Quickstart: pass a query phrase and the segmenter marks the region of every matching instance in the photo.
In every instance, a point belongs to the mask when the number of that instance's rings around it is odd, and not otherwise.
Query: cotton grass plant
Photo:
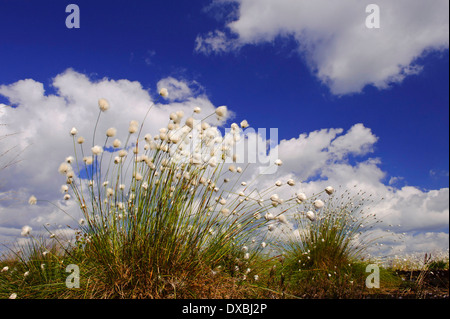
[[[321,194],[327,196],[323,199],[317,199],[305,202],[304,211],[300,211],[295,215],[296,229],[293,236],[289,238],[283,247],[284,263],[283,272],[292,288],[299,295],[311,297],[348,297],[360,294],[364,287],[365,268],[368,263],[363,262],[367,249],[380,239],[368,231],[381,221],[377,219],[376,215],[371,213],[369,207],[373,201],[372,196],[360,191],[354,194],[349,190],[336,192],[332,187],[327,187]]]

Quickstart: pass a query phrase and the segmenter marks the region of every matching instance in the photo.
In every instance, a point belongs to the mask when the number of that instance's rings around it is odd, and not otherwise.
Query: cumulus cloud
[[[377,29],[368,29],[365,24],[367,16],[366,7],[370,2],[355,0],[336,1],[330,0],[311,1],[305,0],[231,0],[212,2],[217,6],[236,2],[236,19],[226,22],[224,30],[214,30],[196,38],[196,51],[206,54],[227,52],[235,50],[245,45],[255,45],[273,41],[278,37],[293,39],[297,43],[298,53],[307,63],[320,81],[328,86],[333,94],[340,95],[362,91],[366,85],[373,85],[380,89],[388,88],[391,84],[402,82],[405,77],[419,73],[423,67],[416,59],[431,51],[449,49],[449,2],[445,0],[401,0],[395,1],[383,0],[377,1],[380,11],[381,28]]]
[[[258,175],[258,183],[262,189],[272,187],[273,192],[285,199],[289,198],[295,193],[316,194],[321,192],[330,185],[337,189],[338,193],[347,190],[353,195],[357,193],[364,193],[364,197],[374,199],[367,208],[383,222],[376,225],[374,236],[379,237],[377,249],[384,253],[408,253],[416,251],[448,250],[448,242],[444,242],[446,228],[448,239],[449,216],[449,188],[435,190],[422,190],[418,187],[406,186],[397,189],[387,179],[388,174],[381,169],[382,159],[373,156],[373,149],[379,138],[369,129],[359,122],[346,131],[341,128],[330,128],[302,134],[297,138],[282,140],[265,157],[281,158],[284,164],[277,169],[276,175]],[[250,168],[243,175],[243,180],[252,180],[259,174],[259,170]],[[430,240],[423,245],[419,244],[425,233]],[[276,179],[282,182],[282,187],[273,188]],[[292,187],[286,184],[288,179],[293,179],[296,184]],[[329,196],[324,194],[320,197],[327,203]],[[286,213],[291,218],[296,210]],[[262,143],[257,138],[253,137],[255,142]],[[431,238],[437,239],[431,243]],[[260,158],[265,154],[259,154]]]

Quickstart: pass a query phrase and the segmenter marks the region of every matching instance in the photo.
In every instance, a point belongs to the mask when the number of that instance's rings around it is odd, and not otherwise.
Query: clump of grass
[[[223,137],[218,128],[208,123],[208,118],[215,115],[220,119],[226,115],[227,107],[218,107],[215,112],[202,119],[193,119],[201,111],[197,107],[186,120],[183,112],[172,113],[166,126],[160,129],[157,136],[143,135],[144,122],[131,121],[125,142],[115,139],[116,128],[107,129],[105,142],[96,144],[97,126],[101,118],[101,114],[109,109],[109,103],[102,98],[99,102],[99,113],[90,146],[74,127],[70,132],[75,152],[59,166],[59,172],[66,177],[61,189],[66,200],[75,199],[83,216],[79,221],[74,244],[60,248],[58,253],[52,254],[62,266],[69,262],[79,266],[81,292],[65,293],[56,291],[51,295],[87,298],[169,298],[234,297],[247,296],[254,291],[244,284],[258,277],[260,253],[265,247],[260,243],[276,225],[286,223],[283,213],[295,207],[294,198],[286,200],[288,207],[281,213],[275,211],[281,200],[273,195],[269,198],[271,189],[259,190],[255,181],[238,185],[241,172],[245,170],[235,163],[234,143],[239,139],[243,130],[235,123]],[[42,245],[33,246],[28,257],[19,260],[23,271],[42,254]],[[46,281],[36,277],[36,282],[50,284],[56,282],[61,286],[65,282],[59,277]],[[271,211],[270,218],[260,218]],[[29,203],[36,204],[37,199],[33,198]],[[243,120],[242,129],[249,124]],[[15,282],[16,289],[23,287]],[[275,165],[283,163],[279,159]]]
[[[307,212],[301,211],[296,215],[297,227],[296,235],[290,238],[283,247],[283,266],[280,271],[286,279],[286,285],[299,296],[318,298],[337,298],[361,296],[367,275],[365,271],[367,263],[362,261],[364,252],[376,240],[367,235],[366,230],[372,228],[377,221],[375,216],[367,211],[367,203],[372,200],[370,195],[366,198],[364,193],[360,192],[352,196],[348,190],[338,196],[332,191],[326,191],[329,195],[328,200],[305,204]]]

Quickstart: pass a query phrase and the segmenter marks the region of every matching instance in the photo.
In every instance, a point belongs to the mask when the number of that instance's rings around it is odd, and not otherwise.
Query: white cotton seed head
[[[97,145],[91,148],[92,152],[94,155],[98,155],[102,153],[103,152],[103,148],[100,146]]]
[[[325,188],[326,193],[329,195],[333,194],[335,190],[334,189],[333,187],[329,186]]]
[[[117,130],[113,127],[109,128],[106,132],[107,137],[114,137],[116,134]]]
[[[123,157],[127,156],[127,151],[125,150],[120,150],[118,153],[119,157]]]
[[[70,132],[71,135],[74,136],[78,133],[77,129],[74,127],[73,127]]]
[[[98,105],[101,111],[103,112],[107,111],[110,107],[110,106],[107,100],[103,98],[102,98],[98,100]]]
[[[35,205],[37,202],[37,200],[35,196],[33,194],[29,199],[28,203],[31,205]],[[68,187],[65,185],[64,185],[64,186]]]
[[[64,175],[68,174],[66,173],[72,170],[71,166],[66,162],[62,162],[64,163],[61,163],[58,169],[59,173],[63,175]]]
[[[319,199],[319,200],[314,201],[313,205],[314,205],[315,208],[319,209],[323,207],[324,206],[324,202],[323,201]]]
[[[129,133],[132,134],[136,133],[138,129],[138,126],[136,125],[130,124],[129,128],[128,129]]]
[[[84,137],[80,136],[79,138],[78,136],[77,143],[79,144],[83,144],[85,140]]]
[[[313,211],[309,211],[306,213],[306,217],[311,221],[314,221],[316,218],[315,213]]]
[[[290,186],[294,186],[295,185],[295,181],[293,179],[289,179],[287,182],[288,185]]]
[[[276,194],[274,194],[270,197],[271,201],[275,202],[279,202],[280,199],[278,195]]]
[[[214,155],[213,158],[212,156],[208,162],[209,166],[214,167],[218,166],[217,165],[217,159]]]
[[[70,164],[74,162],[74,160],[75,160],[73,156],[70,156],[66,157],[65,161]]]
[[[173,114],[172,112],[169,116],[170,120],[174,121],[174,122],[178,120],[178,118],[177,114],[173,112]]]
[[[279,159],[277,159],[274,163],[275,165],[280,166],[282,165],[282,161]]]
[[[113,147],[115,148],[119,148],[121,145],[121,141],[119,139],[115,139],[113,142]]]
[[[215,111],[216,115],[219,117],[225,117],[227,113],[227,107],[225,106],[222,106],[218,107]]]
[[[194,126],[194,119],[193,117],[189,117],[186,121],[185,123],[187,127],[191,128],[192,130]]]
[[[243,120],[240,124],[241,128],[245,129],[245,128],[249,127],[249,122],[248,124],[247,120]]]
[[[266,220],[271,220],[275,219],[273,215],[274,214],[268,213],[266,213],[264,217]]]
[[[301,202],[305,201],[307,200],[307,196],[303,193],[299,193],[298,195],[297,193],[297,199]]]
[[[30,234],[32,230],[33,229],[29,226],[23,226],[21,230],[21,234],[22,236],[26,236]]]
[[[167,98],[169,94],[167,89],[166,88],[162,88],[159,93],[162,97]]]
[[[83,160],[84,161],[86,165],[91,165],[93,162],[93,157],[91,156],[87,156],[89,157],[84,157]]]
[[[277,220],[282,223],[285,224],[289,223],[288,222],[287,219],[285,215],[279,215],[278,217],[277,215]]]
[[[193,113],[197,113],[197,114],[201,112],[201,108],[199,107],[195,107],[193,111],[195,112]]]

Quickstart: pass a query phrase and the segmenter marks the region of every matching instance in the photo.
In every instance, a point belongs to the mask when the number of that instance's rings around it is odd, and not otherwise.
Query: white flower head
[[[288,222],[287,219],[285,215],[279,215],[278,217],[277,215],[277,220],[282,223],[285,224],[289,223]]]
[[[335,190],[334,189],[332,186],[329,186],[325,188],[325,192],[329,195],[333,194]]]
[[[314,202],[313,204],[316,209],[319,209],[323,207],[324,206],[324,202],[321,200],[319,199],[315,201]]]
[[[138,128],[138,122],[134,120],[132,120],[131,122],[130,120],[129,128],[128,130],[130,134],[132,134],[136,132],[137,132]]]
[[[73,127],[70,132],[71,135],[74,136],[78,133],[78,130],[74,127]]]
[[[113,147],[115,148],[119,148],[121,145],[121,141],[119,139],[115,139],[113,142]]]
[[[94,155],[98,155],[102,153],[103,152],[103,148],[100,146],[97,145],[93,147],[92,146],[91,150]]]
[[[282,165],[282,160],[281,159],[277,159],[274,163],[275,165],[280,166]]]
[[[160,92],[159,93],[162,97],[167,98],[169,94],[167,88],[161,88]]]
[[[58,169],[59,173],[63,175],[64,175],[68,174],[66,173],[72,170],[71,166],[66,162],[62,162],[64,163],[61,163]]]
[[[10,269],[8,268],[10,267],[6,266],[5,267],[4,266],[0,272],[6,272]]]
[[[212,167],[216,167],[217,165],[217,159],[214,155],[213,158],[212,156],[208,162],[208,164]]]
[[[88,157],[84,157],[83,160],[86,164],[87,165],[91,165],[93,162],[93,157],[91,156],[86,156]]]
[[[108,137],[113,137],[115,136],[117,131],[116,128],[112,127],[110,128],[106,131],[107,138]]]
[[[33,195],[29,198],[28,202],[29,204],[30,205],[36,205],[37,201],[36,197]]]
[[[220,118],[225,117],[227,113],[227,111],[228,111],[226,106],[222,106],[218,107],[215,111],[216,115]]]
[[[32,230],[33,229],[29,226],[23,226],[21,231],[21,235],[24,236],[25,236],[29,235]]]
[[[295,185],[295,181],[293,179],[289,179],[287,182],[288,185],[290,186],[294,186]]]
[[[9,297],[9,299],[16,299],[17,298],[17,294],[16,293],[12,293]]]
[[[110,107],[110,106],[107,100],[103,98],[102,98],[98,100],[98,105],[101,111],[103,112],[107,111]]]
[[[201,108],[199,107],[195,107],[193,111],[195,112],[193,113],[197,113],[197,114],[201,112]]]
[[[185,121],[186,126],[192,129],[193,129],[194,125],[194,118],[192,117],[188,117],[190,118],[186,119],[186,123]]]
[[[307,196],[303,193],[299,193],[298,195],[297,193],[297,199],[302,202],[307,200]]]
[[[245,128],[249,127],[249,124],[247,120],[243,120],[240,124],[241,128],[245,129]]]
[[[279,202],[280,200],[279,196],[276,194],[274,194],[270,197],[271,201],[275,202]]]
[[[315,221],[316,217],[314,212],[313,211],[309,211],[306,213],[306,217],[311,221]]]
[[[77,143],[79,144],[83,144],[85,140],[84,137],[80,136],[79,138],[78,136]]]

